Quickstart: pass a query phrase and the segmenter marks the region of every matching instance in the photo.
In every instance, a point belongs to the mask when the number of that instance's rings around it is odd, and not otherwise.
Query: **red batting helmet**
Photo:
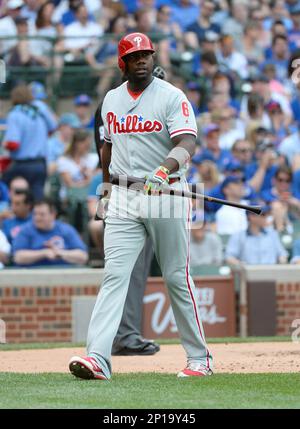
[[[125,72],[125,64],[123,58],[127,55],[137,51],[149,51],[153,54],[155,51],[153,45],[149,37],[142,33],[135,32],[125,36],[119,41],[118,48],[118,63],[121,70]]]

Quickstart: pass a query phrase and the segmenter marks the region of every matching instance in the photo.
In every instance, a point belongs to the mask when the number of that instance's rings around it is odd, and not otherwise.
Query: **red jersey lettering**
[[[152,121],[150,120],[146,120],[140,115],[135,114],[131,115],[123,116],[118,120],[116,115],[112,112],[108,112],[106,117],[108,126],[109,135],[114,134],[139,133],[150,133],[154,131],[159,132],[164,128],[161,122],[157,120]]]

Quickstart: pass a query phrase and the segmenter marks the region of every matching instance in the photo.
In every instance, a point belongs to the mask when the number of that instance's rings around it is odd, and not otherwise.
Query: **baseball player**
[[[212,375],[212,357],[207,347],[195,297],[195,287],[189,272],[189,227],[191,211],[191,203],[188,199],[170,195],[163,195],[159,193],[166,185],[176,189],[188,189],[185,177],[186,166],[194,152],[197,130],[194,115],[190,104],[182,91],[168,83],[152,76],[154,50],[151,40],[143,33],[133,33],[122,38],[118,46],[119,66],[128,79],[122,85],[108,92],[103,101],[102,116],[104,122],[105,142],[102,153],[104,183],[109,181],[109,174],[117,174],[125,176],[147,177],[144,193],[121,186],[113,186],[107,208],[104,241],[106,263],[103,283],[92,314],[88,332],[86,357],[72,357],[69,363],[70,372],[79,378],[109,380],[112,372],[111,359],[112,344],[120,323],[132,269],[145,243],[146,237],[150,236],[165,282],[168,288],[171,303],[183,346],[187,356],[187,366],[177,374],[180,377]],[[108,196],[105,192],[102,199],[104,205]]]

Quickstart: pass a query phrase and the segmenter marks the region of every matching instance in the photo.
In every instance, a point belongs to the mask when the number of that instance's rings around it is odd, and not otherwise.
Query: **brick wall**
[[[291,328],[292,322],[296,319],[300,319],[300,283],[290,283],[278,282],[276,286],[277,315],[277,335],[290,335],[293,328]]]
[[[97,295],[99,287],[90,285],[73,287],[69,286],[58,285],[55,287],[8,287],[0,288],[0,317],[6,324],[6,340],[8,343],[19,342],[29,342],[72,341],[72,295]]]

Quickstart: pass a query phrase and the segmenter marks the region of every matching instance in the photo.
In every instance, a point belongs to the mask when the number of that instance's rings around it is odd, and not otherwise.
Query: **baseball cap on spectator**
[[[282,111],[281,104],[276,101],[272,100],[268,102],[266,106],[266,110],[269,112],[274,112],[272,111],[278,110]]]
[[[204,126],[202,131],[203,135],[207,136],[210,133],[214,131],[219,131],[220,129],[219,125],[215,123],[211,123],[206,126]]]
[[[8,0],[7,4],[7,8],[12,10],[20,8],[24,5],[24,1],[22,0]]]
[[[86,105],[90,105],[91,103],[91,98],[86,94],[81,94],[77,96],[76,96],[74,100],[74,104],[75,106]]]
[[[200,89],[200,85],[197,82],[191,81],[186,84],[188,90],[198,90]]]
[[[208,153],[209,152],[205,152],[203,153],[199,153],[192,157],[192,163],[196,164],[197,165],[201,164],[202,162],[207,161],[215,162],[215,161],[212,154]]]
[[[239,183],[243,182],[243,178],[239,176],[237,176],[229,175],[231,176],[227,176],[223,181],[221,185],[221,190],[222,190],[227,186],[232,183]]]
[[[66,113],[62,114],[58,122],[58,126],[63,125],[68,125],[73,128],[80,128],[81,124],[78,118],[75,114],[71,113]]]
[[[243,172],[244,170],[244,168],[240,161],[235,159],[231,159],[225,167],[225,171],[232,172],[240,171]]]
[[[35,81],[33,82],[31,82],[29,86],[31,90],[33,98],[39,100],[43,100],[47,98],[47,94],[45,88],[45,87],[42,83]]]

